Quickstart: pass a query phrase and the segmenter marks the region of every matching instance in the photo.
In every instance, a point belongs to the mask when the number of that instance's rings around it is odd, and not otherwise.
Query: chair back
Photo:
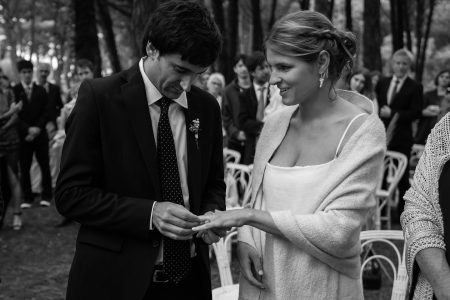
[[[394,194],[399,182],[403,175],[406,170],[407,162],[407,158],[404,154],[394,151],[387,151],[384,160],[383,181],[380,182],[379,189],[386,191],[391,198]]]
[[[242,206],[249,202],[251,197],[251,189],[252,173],[253,165],[246,165],[231,163],[226,163],[225,179],[231,175],[235,182],[238,187],[240,197],[239,201],[239,205]],[[232,184],[231,179],[226,181]]]
[[[231,262],[231,253],[227,250],[231,248],[232,238],[237,235],[237,231],[232,231],[222,238],[216,243],[212,244],[217,263],[218,267],[221,284],[222,288],[224,286],[233,285],[232,275],[230,266]]]
[[[224,160],[225,158],[225,163],[239,163],[241,158],[241,154],[237,151],[231,149],[225,148],[223,150]]]
[[[392,255],[387,256],[387,255],[375,253],[373,256],[368,257],[362,262],[361,277],[365,266],[372,260],[384,261],[390,266],[393,274],[393,287],[391,296],[391,300],[404,300],[406,296],[408,284],[408,279],[405,262],[405,250],[406,250],[403,233],[401,230],[369,230],[367,231],[362,231],[360,237],[362,248],[367,247],[371,247],[375,243],[379,243],[385,246],[383,249],[389,249],[393,254],[394,260],[390,258]],[[397,246],[393,241],[401,241],[403,248]]]

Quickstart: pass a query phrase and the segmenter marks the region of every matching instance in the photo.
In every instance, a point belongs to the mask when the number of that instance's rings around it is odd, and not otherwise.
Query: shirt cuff
[[[154,203],[153,203],[150,217],[150,221],[149,230],[153,230],[154,229],[153,224],[153,211],[154,207],[157,202],[158,201],[154,201]]]

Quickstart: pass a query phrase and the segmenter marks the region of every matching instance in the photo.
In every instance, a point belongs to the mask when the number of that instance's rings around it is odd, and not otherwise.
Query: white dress
[[[279,295],[283,295],[283,299],[363,299],[361,282],[340,273],[329,266],[296,247],[286,239],[268,234],[266,238],[263,237],[263,266],[264,270],[275,270],[264,274],[264,282],[267,288],[261,291],[260,299],[281,299]],[[320,204],[317,197],[321,190],[321,182],[326,178],[336,159],[343,140],[352,123],[359,117],[367,114],[359,114],[350,121],[339,142],[334,159],[324,164],[305,166],[283,167],[277,166],[267,163],[265,170],[263,182],[263,202],[268,212],[290,210],[294,215],[313,214]],[[288,247],[290,258],[287,265],[280,264],[277,260],[277,253],[285,252]],[[295,288],[289,290],[278,291],[278,287],[284,286],[289,281]],[[307,266],[306,270],[315,269],[314,273],[302,273],[296,266]]]

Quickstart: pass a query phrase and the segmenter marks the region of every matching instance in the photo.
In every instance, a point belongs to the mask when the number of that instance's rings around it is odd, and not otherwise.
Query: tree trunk
[[[139,51],[139,55],[143,55],[146,53],[142,53],[142,47],[143,39],[147,23],[150,15],[158,6],[160,1],[156,0],[133,0],[132,19],[132,27],[136,49],[140,50]]]
[[[380,49],[381,44],[380,23],[380,0],[364,0],[364,5],[363,18],[364,22],[363,35],[363,66],[371,70],[382,70],[382,65]]]
[[[404,28],[406,36],[406,46],[409,51],[412,51],[412,41],[410,23],[410,4],[409,0],[406,0],[403,18],[404,20]]]
[[[35,50],[35,18],[36,4],[36,0],[32,0],[31,7],[31,16],[30,35],[30,48],[29,58],[30,62],[32,60],[32,56]]]
[[[260,0],[253,0],[251,1],[252,5],[252,9],[253,29],[253,45],[252,47],[253,51],[261,51],[263,48],[263,35],[261,19]]]
[[[97,0],[97,10],[99,18],[99,23],[103,33],[109,59],[114,73],[121,71],[121,67],[116,44],[112,21],[111,18],[110,13],[108,9],[107,0]]]
[[[72,0],[73,2],[75,14],[75,55],[77,60],[83,58],[92,61],[94,65],[94,75],[97,77],[101,76],[101,61],[97,31],[97,27],[95,15],[95,6],[93,1],[77,0]]]
[[[345,3],[346,22],[346,28],[347,30],[351,31],[353,30],[352,19],[352,15],[351,0],[346,0]]]
[[[334,6],[334,0],[316,0],[314,10],[323,14],[329,18],[331,21],[332,19],[333,12]]]
[[[435,0],[430,0],[429,3],[429,11],[427,19],[427,21],[425,29],[425,35],[424,35],[422,43],[421,42],[422,48],[416,64],[416,72],[415,77],[418,82],[422,82],[423,70],[425,65],[426,57],[426,51],[428,43],[429,35],[431,28],[432,21],[434,10],[435,4]]]
[[[228,83],[233,77],[232,62],[237,53],[238,43],[238,35],[239,15],[239,11],[238,0],[229,0],[228,7],[228,27],[227,25],[228,31],[228,55],[230,68],[229,69],[229,74],[224,74]]]
[[[393,52],[400,49],[404,47],[403,34],[403,2],[400,0],[390,0],[391,13],[391,26],[392,38]]]
[[[308,0],[298,0],[299,5],[301,10],[309,10],[310,6],[310,1]]]
[[[214,17],[215,21],[219,28],[222,34],[223,41],[223,45],[222,50],[218,58],[218,71],[226,76],[230,73],[230,65],[228,59],[228,36],[225,30],[225,21],[222,1],[212,1],[211,4]]]
[[[271,10],[270,17],[268,25],[268,31],[270,31],[272,27],[275,22],[276,11],[277,5],[277,0],[272,0]]]

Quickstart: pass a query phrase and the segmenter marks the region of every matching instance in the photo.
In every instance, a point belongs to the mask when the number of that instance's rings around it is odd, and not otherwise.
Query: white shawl
[[[385,129],[373,108],[372,102],[359,94],[345,91],[337,91],[341,97],[360,107],[370,115],[345,144],[338,158],[334,161],[329,175],[321,181],[322,190],[317,196],[317,201],[321,203],[314,214],[304,215],[295,215],[290,211],[271,212],[276,225],[292,247],[296,247],[341,273],[356,279],[360,277],[360,243],[359,238],[361,226],[364,224],[369,211],[375,207],[374,192],[379,180],[385,152]],[[273,115],[266,123],[262,131],[256,151],[252,185],[253,192],[250,206],[257,209],[264,209],[261,184],[263,179],[266,164],[285,136],[292,115],[296,107],[286,107]],[[245,242],[253,246],[262,254],[261,243],[261,231],[247,225],[239,229],[238,236],[239,241]],[[250,299],[256,295],[255,291],[250,291],[245,295],[246,291],[241,291],[241,297]],[[288,261],[290,257],[284,257],[285,253],[277,253],[277,261]],[[251,290],[250,285],[241,279],[241,286]],[[284,289],[298,288],[287,282]],[[302,269],[302,274],[316,271]],[[307,278],[295,278],[295,280],[307,281]],[[265,274],[274,270],[264,270]],[[281,294],[279,299],[284,299]]]

